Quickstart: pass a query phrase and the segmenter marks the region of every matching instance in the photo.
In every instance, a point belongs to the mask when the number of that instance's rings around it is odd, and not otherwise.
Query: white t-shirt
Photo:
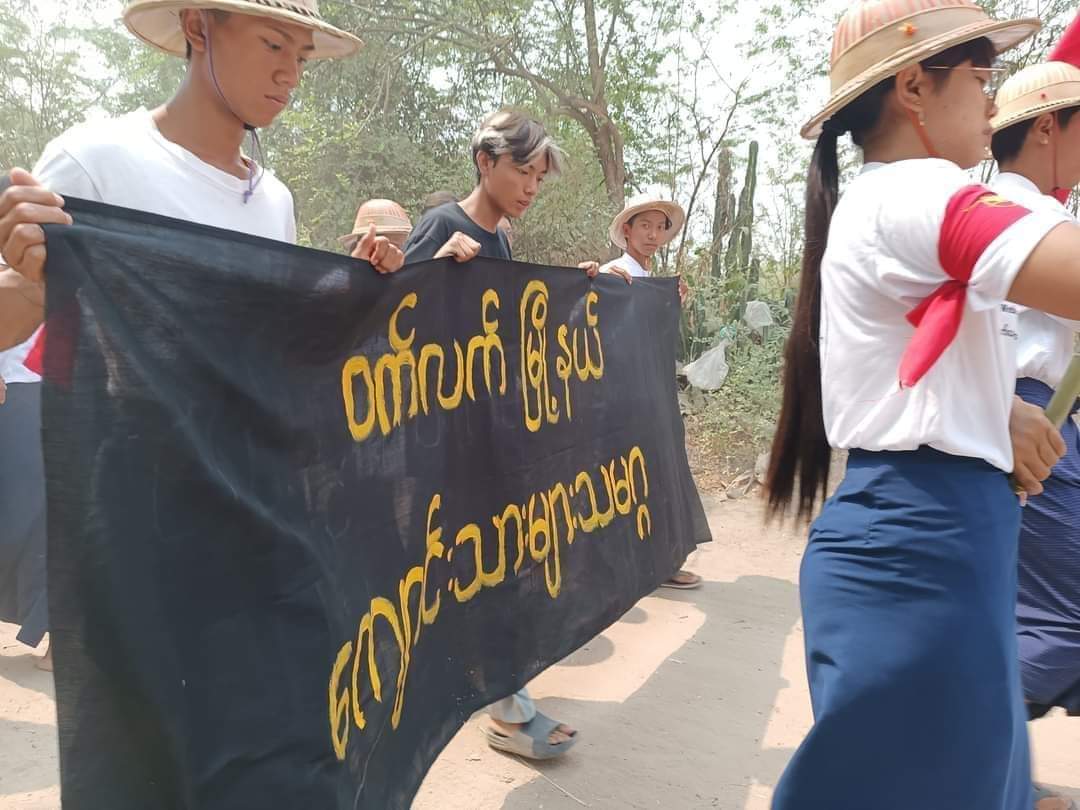
[[[1061,383],[1074,352],[1075,334],[1080,328],[1080,323],[1023,307],[1018,307],[1019,339],[1017,348],[1018,376],[1034,378],[1055,389]],[[1041,193],[1036,185],[1023,175],[1002,171],[992,182],[992,187],[1002,195],[1028,208],[1069,215],[1067,209],[1051,196]]]
[[[626,271],[633,277],[647,277],[651,275],[636,259],[626,251],[622,256],[605,264],[600,268],[600,272],[610,273],[612,268],[616,266]]]
[[[267,169],[247,204],[243,201],[248,182],[210,165],[161,135],[148,110],[140,109],[115,119],[77,125],[50,142],[33,170],[34,177],[48,189],[62,195],[68,195],[287,242],[296,242],[296,227],[291,192]]]
[[[0,379],[8,384],[15,383],[28,383],[40,381],[41,377],[24,366],[24,362],[35,342],[37,337],[37,331],[32,337],[25,342],[21,344],[4,351],[0,351]]]
[[[1037,211],[1017,221],[990,244],[976,263],[967,291],[966,306],[957,337],[918,384],[903,390],[899,384],[900,361],[915,330],[905,316],[949,279],[938,258],[939,236],[949,198],[972,181],[956,164],[937,158],[867,165],[840,199],[832,220],[822,268],[821,337],[820,348],[824,418],[828,439],[834,447],[873,450],[912,450],[925,445],[953,455],[980,458],[1007,472],[1013,465],[1008,423],[1016,377],[1016,308],[1004,301],[1016,275],[1036,245],[1068,216]]]

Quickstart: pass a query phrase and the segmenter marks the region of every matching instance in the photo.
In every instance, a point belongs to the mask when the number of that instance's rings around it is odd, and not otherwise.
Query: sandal
[[[1056,799],[1061,801],[1060,810],[1077,810],[1077,804],[1069,798],[1059,793],[1050,790],[1035,783],[1034,787],[1035,793],[1035,810],[1050,810],[1050,807],[1044,808],[1040,807],[1040,802],[1049,799],[1051,800]],[[1059,810],[1055,806],[1052,810]]]
[[[663,587],[680,590],[691,590],[701,587],[703,580],[701,576],[686,570],[680,570],[676,575],[662,583],[659,587]],[[683,578],[687,581],[678,581],[679,577]]]
[[[535,760],[545,760],[560,757],[576,744],[579,734],[575,731],[570,735],[570,739],[559,743],[549,743],[550,734],[558,729],[560,723],[538,712],[533,719],[511,732],[495,726],[487,726],[484,732],[489,745],[494,749]]]

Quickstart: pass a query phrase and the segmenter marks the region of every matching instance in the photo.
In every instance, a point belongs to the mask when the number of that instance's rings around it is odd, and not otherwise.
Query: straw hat
[[[842,17],[835,32],[830,62],[831,96],[824,109],[812,118],[801,131],[804,138],[813,139],[820,134],[824,123],[844,107],[883,80],[914,64],[954,46],[983,37],[989,39],[998,54],[1018,44],[1039,30],[1041,23],[1035,18],[999,21],[991,19],[983,9],[970,0],[858,0]]]
[[[124,22],[132,33],[149,44],[171,54],[183,57],[186,53],[186,41],[181,28],[180,13],[183,9],[198,9],[217,10],[268,18],[310,29],[313,33],[314,50],[307,56],[313,59],[343,57],[354,53],[363,45],[360,39],[325,22],[319,13],[317,0],[128,0],[123,15]]]
[[[405,210],[398,203],[384,199],[373,199],[364,203],[358,208],[353,228],[350,233],[340,237],[339,241],[347,245],[354,242],[367,233],[371,224],[375,224],[377,235],[382,236],[393,234],[403,234],[408,235],[412,230],[412,224]]]
[[[994,132],[1000,131],[1020,122],[1037,117],[1045,113],[1080,105],[1080,68],[1064,62],[1047,62],[1025,67],[1003,83],[996,97],[998,112],[991,122]]]
[[[636,215],[648,211],[658,211],[664,213],[671,223],[662,240],[661,245],[666,244],[672,240],[682,228],[685,221],[685,213],[681,206],[674,202],[666,201],[657,196],[649,194],[639,194],[627,201],[623,211],[614,218],[609,229],[609,240],[624,251],[628,245],[623,230],[623,225]]]

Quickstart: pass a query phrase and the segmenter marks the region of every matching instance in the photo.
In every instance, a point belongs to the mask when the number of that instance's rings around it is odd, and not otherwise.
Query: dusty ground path
[[[455,738],[434,767],[415,804],[416,810],[576,810],[584,806],[604,810],[667,808],[674,810],[766,810],[777,777],[811,721],[804,675],[796,583],[803,534],[762,526],[758,501],[748,500],[708,503],[715,542],[696,554],[691,566],[708,580],[704,589],[694,592],[661,591],[643,600],[618,623],[531,686],[545,713],[571,722],[583,732],[581,742],[566,760],[535,767],[492,752],[484,743],[478,715]],[[33,660],[14,640],[14,627],[0,624],[0,809],[57,810],[58,802],[52,677],[35,669]],[[1067,789],[1080,801],[1080,720],[1055,716],[1032,725],[1038,773],[1043,782]]]

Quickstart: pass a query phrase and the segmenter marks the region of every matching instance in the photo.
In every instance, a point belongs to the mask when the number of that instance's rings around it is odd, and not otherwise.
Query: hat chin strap
[[[1067,204],[1071,191],[1069,188],[1063,188],[1059,186],[1058,177],[1058,137],[1060,130],[1057,111],[1052,112],[1052,125],[1050,141],[1051,149],[1052,173],[1052,189],[1050,195],[1063,205]]]
[[[905,108],[906,113],[922,145],[930,158],[940,158],[940,155],[933,145],[926,131],[925,124],[920,120],[915,111],[909,108]]]
[[[237,114],[229,103],[217,79],[213,58],[210,30],[210,18],[205,10],[200,10],[200,15],[202,19],[206,38],[208,68],[213,85],[222,102],[226,108],[237,120],[241,122],[245,130],[250,133],[252,145],[252,159],[254,166],[249,166],[248,188],[243,192],[243,204],[248,203],[262,179],[264,172],[262,168],[263,156],[260,140],[255,126],[246,122]],[[255,166],[260,167],[257,173]]]

